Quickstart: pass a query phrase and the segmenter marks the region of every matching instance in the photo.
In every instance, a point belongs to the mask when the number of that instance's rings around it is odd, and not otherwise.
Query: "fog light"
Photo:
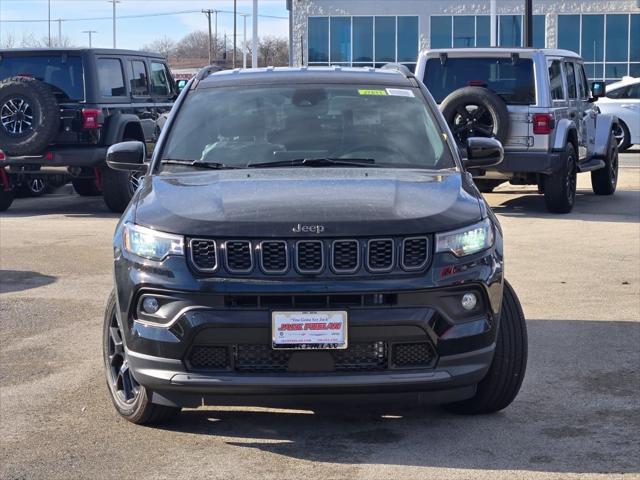
[[[477,304],[477,298],[475,294],[473,293],[467,293],[463,295],[461,300],[461,304],[464,309],[468,311],[473,310]]]
[[[145,313],[151,314],[155,314],[158,310],[160,306],[158,300],[154,297],[146,297],[143,301],[143,309]]]

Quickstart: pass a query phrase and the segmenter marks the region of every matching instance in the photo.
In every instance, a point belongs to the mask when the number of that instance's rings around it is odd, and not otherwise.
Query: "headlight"
[[[182,236],[165,233],[157,231],[130,223],[125,223],[124,228],[123,239],[124,249],[128,252],[141,257],[153,260],[160,261],[164,260],[168,255],[184,255],[184,240]]]
[[[442,233],[436,235],[436,252],[440,253],[445,252],[450,252],[459,257],[476,253],[491,247],[494,241],[494,233],[492,225],[488,218],[479,223],[453,231]]]

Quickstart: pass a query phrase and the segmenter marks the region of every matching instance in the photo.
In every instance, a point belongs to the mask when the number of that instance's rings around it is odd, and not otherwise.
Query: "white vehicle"
[[[635,144],[640,144],[640,78],[628,77],[624,77],[621,81],[607,85],[606,97],[601,98],[597,104],[602,113],[616,115],[619,120],[618,128],[614,129],[614,133],[618,142],[619,151],[623,151]]]

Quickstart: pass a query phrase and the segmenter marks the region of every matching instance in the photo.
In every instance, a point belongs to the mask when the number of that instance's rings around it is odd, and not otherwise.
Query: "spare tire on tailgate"
[[[59,106],[53,93],[46,84],[36,79],[25,76],[16,76],[0,81],[0,147],[6,154],[18,156],[40,154],[54,138],[58,132],[60,123]]]
[[[451,130],[458,144],[465,145],[468,137],[492,137],[504,143],[508,136],[510,123],[508,110],[504,101],[497,95],[486,88],[475,86],[469,86],[457,90],[448,95],[443,101],[440,107],[441,111]]]

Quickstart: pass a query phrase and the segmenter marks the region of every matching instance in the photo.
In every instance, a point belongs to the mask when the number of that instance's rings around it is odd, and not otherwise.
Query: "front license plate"
[[[347,349],[347,311],[313,311],[299,312],[283,311],[277,312],[273,311],[272,316],[272,345],[274,349]]]

